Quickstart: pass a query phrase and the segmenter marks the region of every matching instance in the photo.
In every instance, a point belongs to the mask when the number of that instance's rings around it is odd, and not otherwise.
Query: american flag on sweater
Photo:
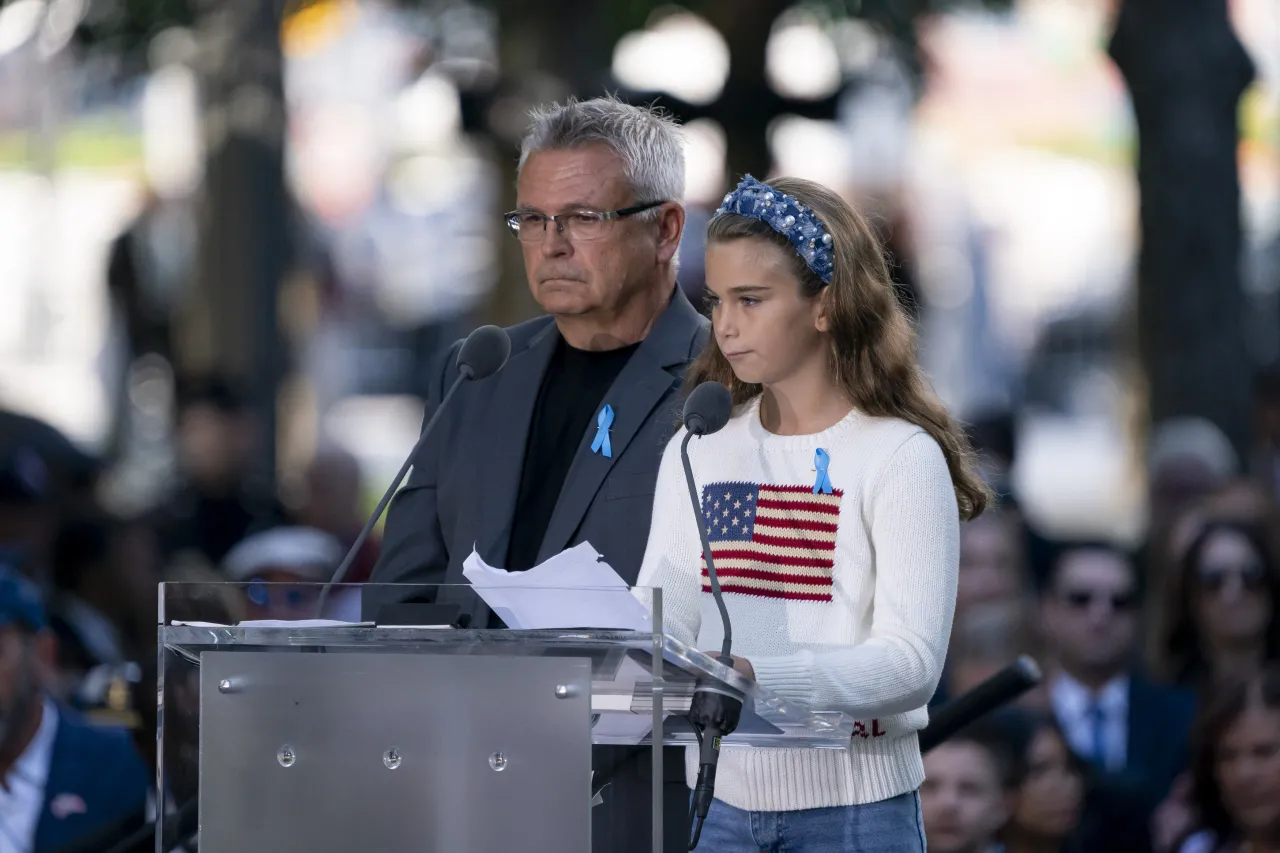
[[[706,485],[702,491],[702,514],[722,592],[786,599],[827,602],[832,601],[835,544],[842,493],[838,488],[831,494],[814,494],[811,487],[722,482]],[[701,560],[702,591],[712,591],[704,554]]]

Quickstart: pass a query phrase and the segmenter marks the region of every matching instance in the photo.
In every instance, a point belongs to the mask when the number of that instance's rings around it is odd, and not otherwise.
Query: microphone
[[[921,752],[926,753],[971,723],[1020,696],[1037,685],[1042,679],[1041,669],[1035,660],[1023,654],[1014,662],[955,699],[944,704],[934,713],[926,727],[920,731],[918,738]]]
[[[458,374],[422,430],[419,438],[345,557],[321,592],[316,610],[317,619],[321,616],[333,587],[342,582],[357,554],[389,503],[458,387],[466,380],[484,379],[498,372],[506,364],[512,346],[506,330],[493,325],[485,325],[474,330],[464,341],[457,358]]]
[[[693,827],[689,850],[697,848],[701,830],[713,800],[715,779],[722,737],[732,733],[739,723],[744,697],[736,691],[699,679],[696,684],[688,717],[699,740],[699,771],[691,805]],[[694,511],[713,596],[720,614],[723,630],[723,639],[719,661],[732,669],[732,626],[719,583],[688,453],[688,445],[695,436],[702,437],[717,432],[727,424],[732,414],[732,399],[729,390],[719,382],[709,381],[700,384],[692,391],[685,403],[683,417],[686,434],[681,445],[681,455],[686,482]]]

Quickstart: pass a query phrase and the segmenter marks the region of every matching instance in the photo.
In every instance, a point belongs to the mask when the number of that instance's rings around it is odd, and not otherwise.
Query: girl
[[[1085,849],[1081,827],[1084,815],[1086,774],[1084,765],[1070,750],[1056,722],[1051,715],[1006,713],[998,716],[1016,753],[1014,786],[1009,818],[999,835],[1002,853],[1078,853]],[[1105,838],[1099,838],[1091,849],[1105,848]]]
[[[714,803],[701,836],[699,851],[843,851],[920,853],[924,846],[917,793],[924,773],[916,733],[927,721],[926,705],[939,681],[956,598],[959,520],[978,516],[990,495],[975,473],[966,439],[927,385],[915,361],[915,338],[888,277],[882,251],[866,221],[835,194],[806,180],[782,178],[766,186],[747,175],[709,223],[705,272],[714,336],[690,370],[689,387],[711,379],[730,387],[737,409],[725,429],[690,446],[693,469],[701,490],[701,512],[735,631],[735,667],[761,685],[818,709],[844,711],[856,717],[855,736],[847,751],[728,748],[721,754]],[[651,531],[638,585],[662,587],[671,634],[705,649],[719,647],[723,629],[712,596],[683,476],[677,437],[668,447],[660,467]],[[697,773],[695,749],[686,766],[691,787]]]
[[[1272,664],[1246,679],[1237,679],[1220,686],[1211,695],[1199,721],[1193,765],[1194,814],[1201,831],[1191,835],[1181,847],[1181,853],[1277,853],[1280,849],[1280,665]]]

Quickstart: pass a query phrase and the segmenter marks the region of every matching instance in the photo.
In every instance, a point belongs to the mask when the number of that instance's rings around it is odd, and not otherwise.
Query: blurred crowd
[[[1274,377],[1261,377],[1256,388],[1256,453],[1242,460],[1222,433],[1209,421],[1189,418],[1154,424],[1147,447],[1148,532],[1136,549],[1113,542],[1048,541],[1027,523],[1005,484],[1017,457],[1014,431],[1001,417],[975,424],[974,438],[993,483],[1003,492],[1000,506],[962,528],[959,596],[946,673],[935,704],[973,687],[1021,654],[1040,661],[1047,677],[1013,706],[981,721],[927,754],[922,803],[929,850],[944,853],[987,851],[1139,850],[1178,853],[1275,850],[1280,834],[1280,538],[1276,501],[1280,418]]]
[[[1250,838],[1274,838],[1280,815],[1280,525],[1275,498],[1280,477],[1280,386],[1271,378],[1258,383],[1256,453],[1244,460],[1210,422],[1188,418],[1154,425],[1148,444],[1149,532],[1137,549],[1106,541],[1052,541],[1026,521],[1010,485],[1017,460],[1016,429],[1007,415],[977,419],[971,430],[987,477],[1001,495],[999,506],[962,528],[960,588],[947,671],[934,703],[959,695],[1024,653],[1040,662],[1047,676],[1039,688],[929,753],[922,798],[929,848],[942,853],[1092,849],[1186,853],[1247,850]],[[349,453],[322,445],[291,502],[251,491],[255,411],[231,383],[209,380],[180,387],[174,403],[179,475],[156,507],[129,518],[111,513],[98,499],[105,467],[47,424],[15,412],[0,413],[0,578],[25,578],[37,592],[48,618],[24,621],[11,613],[0,582],[0,634],[40,639],[23,645],[33,666],[0,668],[0,766],[13,767],[39,729],[12,719],[35,708],[41,690],[76,720],[133,731],[136,755],[88,751],[76,762],[115,762],[91,772],[122,773],[120,762],[155,760],[158,582],[236,580],[247,584],[241,617],[288,618],[313,615],[315,601],[299,590],[267,584],[326,580],[362,527],[360,466]],[[366,580],[379,554],[375,536],[358,554],[348,580]]]
[[[243,395],[230,383],[208,379],[179,388],[174,411],[180,473],[157,506],[125,518],[100,501],[108,466],[84,452],[51,425],[20,413],[0,410],[0,779],[0,850],[59,850],[38,833],[36,845],[5,846],[5,838],[31,838],[33,816],[51,810],[52,783],[35,785],[34,792],[44,789],[44,804],[13,787],[26,762],[46,768],[35,774],[35,784],[65,763],[89,779],[142,779],[143,791],[152,787],[156,754],[158,584],[167,581],[212,582],[232,580],[244,583],[239,608],[227,618],[294,618],[314,615],[315,598],[294,587],[271,587],[272,583],[327,580],[362,527],[360,468],[353,456],[336,448],[322,447],[306,470],[302,489],[292,504],[252,492],[249,470],[256,416]],[[42,695],[55,704],[61,734],[83,724],[93,732],[131,732],[131,750],[79,750],[73,757],[58,749],[60,735],[48,734],[41,752]],[[62,841],[82,839],[89,830],[140,817],[144,801],[136,796],[108,815],[92,814],[105,800],[71,787],[72,803],[90,813],[67,818],[85,825]],[[379,554],[375,537],[362,546],[349,572],[350,581],[366,580]]]

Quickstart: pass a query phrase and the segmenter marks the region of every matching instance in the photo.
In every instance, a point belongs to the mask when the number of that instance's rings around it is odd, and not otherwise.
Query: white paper
[[[336,620],[318,619],[302,619],[298,620],[248,620],[237,623],[235,627],[277,627],[300,628],[336,627],[374,627],[374,622],[349,622]],[[171,624],[175,626],[182,626],[208,628],[223,628],[232,626],[220,623],[174,620]]]
[[[265,620],[248,620],[237,623],[237,627],[277,627],[300,628],[345,627],[373,627],[375,623],[371,622],[355,622],[327,619],[315,619],[281,620],[263,619]]]
[[[582,628],[651,631],[652,621],[647,607],[632,595],[627,585],[590,544],[585,542],[560,553],[528,571],[513,573],[487,565],[474,550],[464,563],[463,573],[491,609],[511,628],[519,630]]]

